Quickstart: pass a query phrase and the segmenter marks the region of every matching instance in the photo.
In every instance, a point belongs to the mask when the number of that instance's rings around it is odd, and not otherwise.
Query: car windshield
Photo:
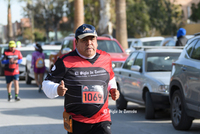
[[[177,60],[180,54],[181,53],[150,53],[146,55],[148,56],[147,57],[146,62],[147,60],[146,68],[147,72],[163,71],[171,71],[172,65],[173,62]]]
[[[160,46],[160,44],[162,40],[158,41],[153,41],[143,42],[143,46]]]
[[[98,48],[97,49],[108,52],[109,53],[123,53],[122,49],[120,47],[117,43],[118,42],[107,40],[97,40],[98,46]]]
[[[61,45],[63,43],[61,42],[51,42],[50,45]]]
[[[45,59],[49,59],[49,56],[53,53],[58,53],[60,51],[58,50],[43,50],[44,56],[45,54]]]
[[[34,50],[28,50],[24,51],[20,50],[21,53],[23,57],[25,57],[29,54],[32,54]]]

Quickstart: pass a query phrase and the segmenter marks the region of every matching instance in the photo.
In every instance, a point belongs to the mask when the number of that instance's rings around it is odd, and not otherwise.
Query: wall
[[[188,24],[183,27],[184,28],[186,29],[186,34],[188,35],[192,35],[196,33],[200,32],[200,23],[196,23],[198,24]]]

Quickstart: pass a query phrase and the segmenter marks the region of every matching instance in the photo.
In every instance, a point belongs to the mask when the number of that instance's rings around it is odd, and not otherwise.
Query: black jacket
[[[181,36],[181,38],[180,36],[176,42],[176,46],[185,46],[187,42],[188,39],[184,36]]]

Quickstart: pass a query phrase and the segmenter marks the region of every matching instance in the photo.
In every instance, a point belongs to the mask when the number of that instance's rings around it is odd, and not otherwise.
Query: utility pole
[[[82,0],[74,0],[74,9],[75,7],[74,12],[74,29],[73,30],[75,34],[76,29],[81,25],[84,23],[84,1]]]
[[[11,17],[11,9],[10,0],[8,0],[8,15],[7,22],[7,26],[8,34],[7,32],[8,40],[9,41],[13,39],[13,31]]]

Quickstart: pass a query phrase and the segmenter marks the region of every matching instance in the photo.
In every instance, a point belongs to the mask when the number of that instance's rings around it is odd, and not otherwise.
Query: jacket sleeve
[[[20,64],[22,61],[22,59],[19,59],[17,63],[18,64]]]
[[[54,82],[48,80],[44,80],[42,84],[43,90],[44,92],[47,97],[52,99],[53,98],[59,97],[58,96],[57,91],[57,87],[60,85],[58,83],[54,83]]]
[[[4,64],[9,64],[9,59],[6,59],[5,54],[5,52],[2,56],[1,63]]]

